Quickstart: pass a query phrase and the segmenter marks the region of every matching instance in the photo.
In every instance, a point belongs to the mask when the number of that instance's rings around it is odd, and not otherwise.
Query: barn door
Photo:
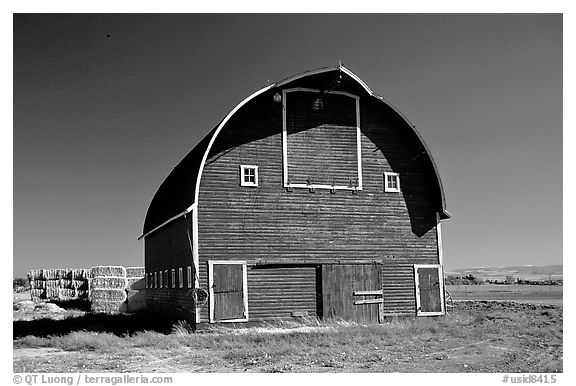
[[[380,323],[382,314],[382,281],[381,276],[382,264],[322,264],[322,317],[326,319],[341,319],[363,323]]]
[[[248,320],[247,283],[246,261],[208,261],[209,290],[210,322],[239,322]]]
[[[443,280],[441,273],[441,265],[414,265],[417,316],[425,316],[442,315],[445,313]]]

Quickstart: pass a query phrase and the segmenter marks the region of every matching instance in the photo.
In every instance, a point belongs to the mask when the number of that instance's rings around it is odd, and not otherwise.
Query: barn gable
[[[206,159],[214,142],[228,121],[245,105],[258,96],[265,93],[272,94],[276,93],[278,89],[303,87],[322,90],[333,88],[337,79],[341,79],[338,87],[346,88],[352,94],[369,96],[380,102],[383,108],[393,110],[398,116],[400,121],[404,122],[405,129],[417,138],[421,145],[422,151],[430,164],[435,179],[431,182],[436,185],[439,211],[443,220],[451,216],[447,211],[444,190],[436,164],[428,147],[412,123],[398,110],[380,96],[374,93],[363,81],[344,66],[319,69],[299,74],[263,88],[255,92],[240,103],[176,166],[161,185],[153,198],[146,215],[143,230],[143,236],[166,222],[191,211],[191,206],[197,201],[199,185]],[[234,135],[242,135],[241,132]]]

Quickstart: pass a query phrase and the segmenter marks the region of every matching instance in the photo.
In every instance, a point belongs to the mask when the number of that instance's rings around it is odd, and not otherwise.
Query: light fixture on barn
[[[282,100],[282,99],[281,95],[277,92],[278,93],[275,93],[273,97],[273,101],[276,103],[280,103]]]
[[[315,111],[319,112],[324,110],[324,105],[322,96],[321,96],[317,98],[316,98],[312,106],[312,110]]]

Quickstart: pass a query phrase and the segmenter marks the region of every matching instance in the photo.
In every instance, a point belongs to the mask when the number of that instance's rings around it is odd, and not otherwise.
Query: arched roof
[[[320,68],[293,76],[262,88],[250,95],[229,112],[221,122],[212,130],[208,134],[171,172],[161,185],[152,200],[147,213],[141,238],[151,233],[172,221],[190,212],[197,201],[202,174],[207,158],[214,143],[220,132],[239,109],[259,95],[269,90],[286,86],[316,75],[326,74],[330,72],[340,72],[352,79],[363,92],[380,101],[397,113],[406,123],[416,136],[425,150],[433,168],[438,186],[441,204],[440,219],[450,218],[450,214],[446,210],[446,205],[443,187],[436,164],[428,147],[420,134],[412,123],[396,108],[379,95],[375,94],[365,82],[347,68],[340,64],[339,66]]]

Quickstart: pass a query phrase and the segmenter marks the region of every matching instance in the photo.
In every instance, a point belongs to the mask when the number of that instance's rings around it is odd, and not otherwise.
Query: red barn
[[[338,318],[363,322],[377,322],[387,315],[441,315],[445,313],[440,222],[449,217],[438,171],[428,148],[413,126],[401,113],[370,89],[365,82],[344,66],[309,71],[264,87],[242,101],[175,167],[158,189],[147,212],[143,231],[147,285],[146,302],[150,309],[199,323],[262,321],[271,318],[303,317]]]

